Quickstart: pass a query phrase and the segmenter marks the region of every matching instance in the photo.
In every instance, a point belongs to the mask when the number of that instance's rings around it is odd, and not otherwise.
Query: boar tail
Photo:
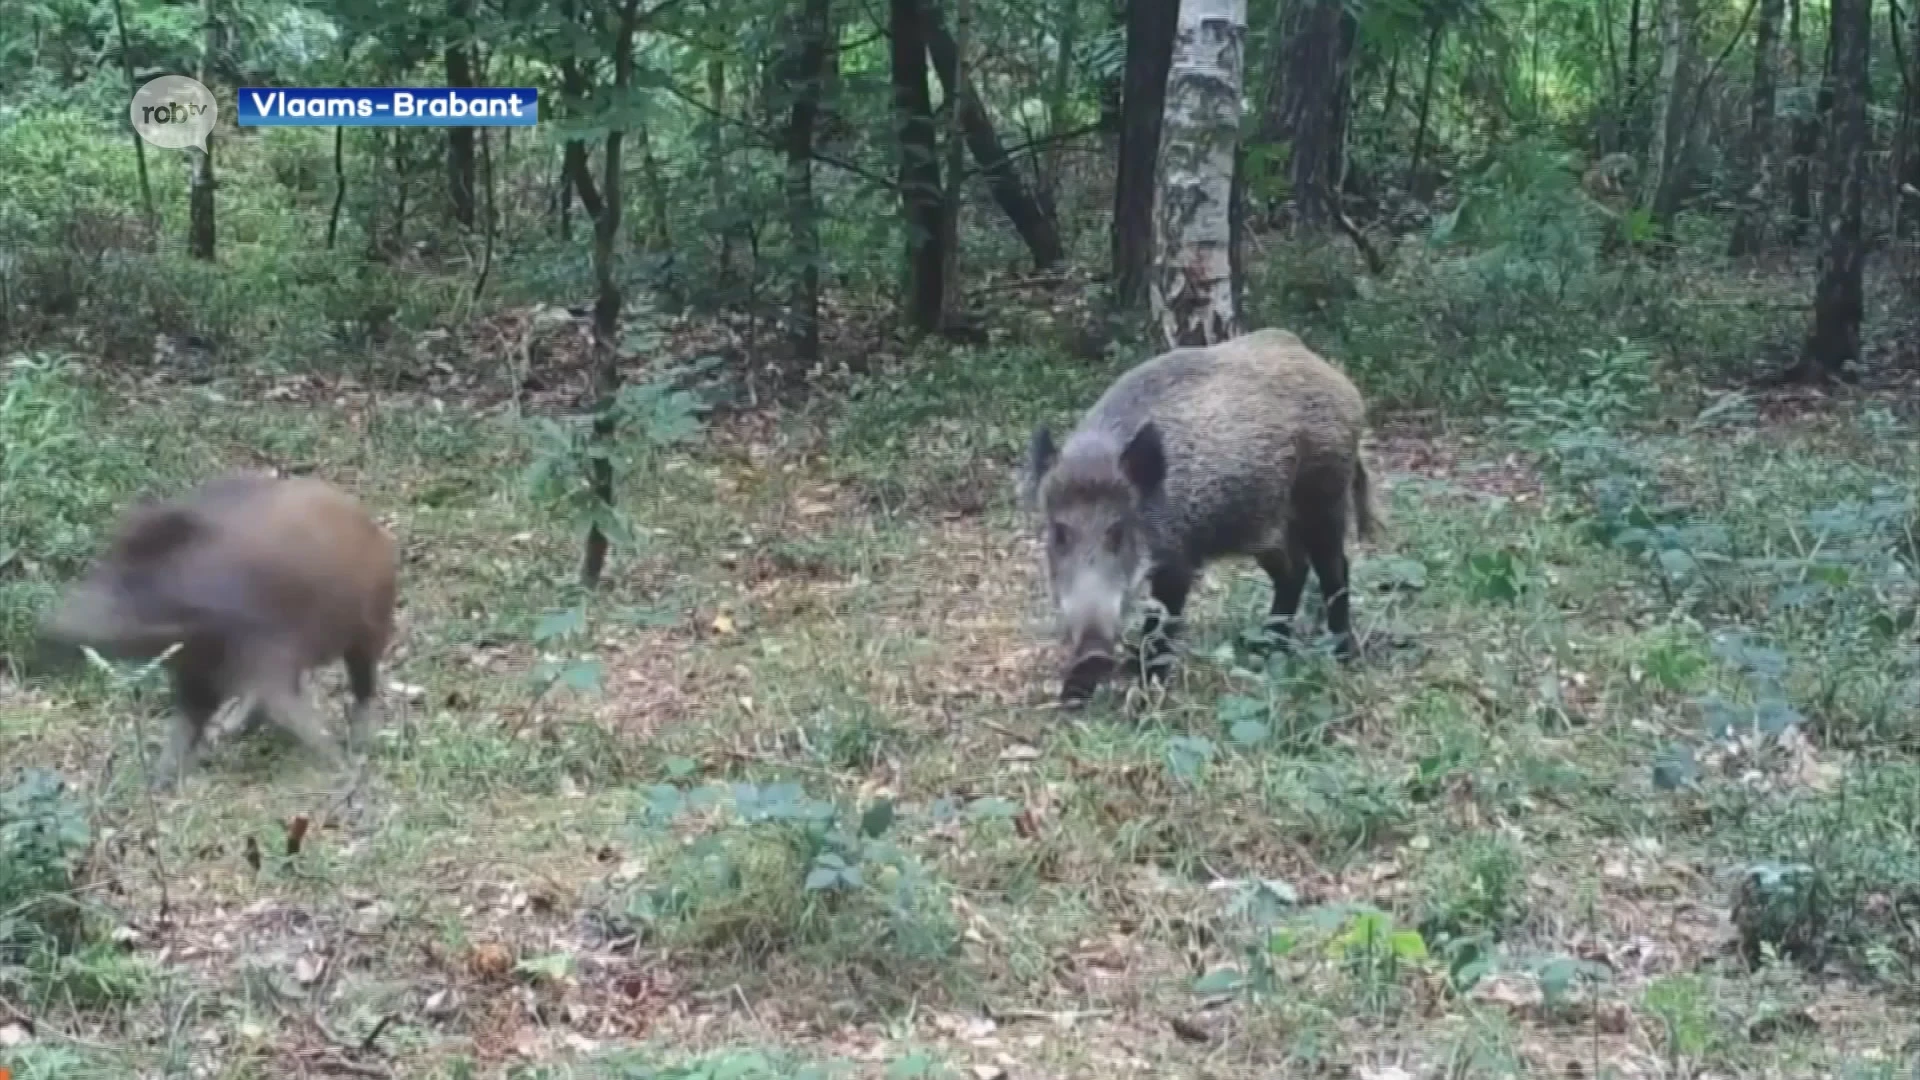
[[[1379,510],[1373,501],[1369,474],[1364,462],[1356,455],[1351,484],[1352,499],[1358,535],[1369,540],[1378,534],[1381,526]]]

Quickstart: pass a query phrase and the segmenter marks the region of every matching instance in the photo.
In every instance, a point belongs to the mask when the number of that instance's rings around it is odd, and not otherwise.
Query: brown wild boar
[[[343,760],[336,742],[305,700],[300,683],[305,671],[343,660],[353,696],[348,740],[362,746],[373,724],[378,665],[392,634],[398,560],[394,542],[353,496],[321,480],[235,473],[215,479],[174,500],[142,500],[125,513],[104,553],[43,626],[47,639],[69,647],[86,645],[115,660],[151,661],[177,642],[182,647],[167,661],[176,709],[168,746],[154,777],[157,787],[169,787],[194,764],[204,742],[206,728],[225,701],[240,698],[253,720],[262,713],[337,766]]]
[[[1170,619],[1165,626],[1156,612],[1147,619],[1145,660],[1150,674],[1158,675],[1170,658],[1166,648],[1194,581],[1208,562],[1229,555],[1252,555],[1271,578],[1275,590],[1267,628],[1284,644],[1311,566],[1326,600],[1328,624],[1343,660],[1354,657],[1345,548],[1349,512],[1363,537],[1376,529],[1368,475],[1359,454],[1365,404],[1351,381],[1285,330],[1266,329],[1209,347],[1174,349],[1126,371],[1090,408],[1075,431],[1058,448],[1044,424],[1033,433],[1026,471],[1026,500],[1041,520],[1048,577],[1067,651],[1061,698],[1066,705],[1080,704],[1118,665],[1118,647],[1137,586],[1144,579]]]

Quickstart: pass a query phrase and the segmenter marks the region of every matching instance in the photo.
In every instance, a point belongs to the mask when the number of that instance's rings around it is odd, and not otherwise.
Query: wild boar
[[[207,726],[224,703],[240,697],[250,720],[263,714],[336,766],[344,762],[339,746],[305,700],[300,682],[307,671],[338,660],[344,662],[352,693],[348,742],[363,745],[373,725],[378,665],[392,635],[398,559],[394,542],[352,495],[319,479],[233,474],[217,478],[174,500],[143,499],[124,513],[105,552],[42,627],[47,640],[68,647],[87,645],[111,659],[150,661],[177,643],[180,647],[167,662],[175,706],[169,742],[153,778],[156,786],[169,789],[198,759]]]
[[[1353,382],[1287,331],[1267,328],[1210,347],[1174,349],[1127,370],[1090,408],[1075,431],[1058,448],[1045,424],[1036,428],[1029,446],[1025,498],[1042,523],[1047,574],[1067,653],[1061,695],[1064,704],[1079,705],[1118,665],[1118,647],[1139,583],[1144,579],[1170,620],[1149,615],[1143,659],[1153,676],[1165,669],[1168,641],[1183,613],[1191,587],[1206,564],[1227,555],[1252,555],[1271,578],[1275,590],[1267,627],[1284,644],[1311,566],[1326,600],[1328,625],[1343,660],[1356,655],[1348,594],[1347,528],[1350,512],[1362,537],[1377,529],[1367,472],[1358,452],[1366,408]]]

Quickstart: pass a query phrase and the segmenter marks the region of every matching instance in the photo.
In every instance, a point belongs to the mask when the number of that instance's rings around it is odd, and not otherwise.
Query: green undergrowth
[[[990,1010],[1099,1015],[1094,1027],[1055,1026],[1027,1052],[1068,1073],[1114,1037],[1106,1022],[1165,1033],[1160,1017],[1204,1014],[1249,1068],[1330,1067],[1384,1054],[1490,1076],[1582,1038],[1732,1075],[1845,1066],[1865,1047],[1810,1024],[1845,973],[1852,1007],[1893,1008],[1916,990],[1905,916],[1920,884],[1914,852],[1915,549],[1911,426],[1866,402],[1802,421],[1764,422],[1741,395],[1668,393],[1650,347],[1615,334],[1579,350],[1582,378],[1505,384],[1496,418],[1446,435],[1412,433],[1431,457],[1381,450],[1389,529],[1353,562],[1364,663],[1333,661],[1310,588],[1297,655],[1266,656],[1248,639],[1269,594],[1253,566],[1220,564],[1197,593],[1177,675],[1163,694],[1115,684],[1075,716],[1054,712],[1043,590],[1020,547],[1011,471],[1033,422],[1066,423],[1109,374],[1012,351],[928,353],[923,377],[878,373],[827,420],[824,461],[738,450],[663,391],[636,403],[621,492],[628,534],[607,587],[589,597],[572,585],[583,519],[528,477],[553,444],[507,422],[382,406],[369,435],[327,408],[220,403],[220,384],[177,390],[115,416],[86,368],[40,356],[10,369],[9,493],[42,510],[4,525],[31,559],[5,579],[10,626],[26,629],[126,496],[245,460],[304,461],[358,489],[407,546],[403,640],[384,673],[388,715],[356,806],[294,842],[324,777],[272,733],[217,748],[182,802],[163,803],[154,846],[107,845],[87,868],[129,884],[93,902],[101,929],[13,954],[13,968],[64,1031],[108,1024],[123,1063],[151,1064],[185,1005],[244,1001],[252,974],[164,967],[144,936],[159,869],[206,918],[271,902],[325,927],[369,925],[328,1015],[363,1034],[395,999],[412,1011],[388,1030],[424,1054],[422,1075],[493,1075],[490,1004],[529,993],[560,1017],[649,1008],[615,996],[670,969],[672,999],[768,1049],[652,1059],[554,1053],[516,1076],[796,1076],[833,1054],[785,1053],[785,1032],[869,1024],[895,1050],[860,1075],[970,1060],[962,1043],[920,1060],[912,1047]],[[124,832],[144,820],[135,732],[156,736],[163,697],[116,683],[48,677],[0,711],[0,754],[89,780],[80,802],[29,795],[15,818]],[[5,1059],[17,1075],[84,1075],[107,1057],[41,1040]],[[91,895],[63,854],[20,887],[40,896]],[[1165,1068],[1187,1068],[1201,1044],[1158,1035],[1142,1045]],[[300,952],[274,938],[259,965],[285,984]],[[1726,915],[1726,942],[1682,933],[1698,910]],[[491,943],[511,947],[506,975],[473,974]],[[1597,962],[1644,947],[1658,969]]]

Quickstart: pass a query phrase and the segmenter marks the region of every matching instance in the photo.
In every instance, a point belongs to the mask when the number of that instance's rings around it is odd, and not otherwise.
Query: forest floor
[[[136,688],[0,682],[0,763],[53,766],[79,786],[95,813],[89,896],[115,923],[105,940],[0,1002],[0,1055],[15,1077],[381,1077],[796,1076],[833,1061],[869,1076],[1890,1076],[1918,1043],[1906,911],[1919,883],[1920,774],[1897,755],[1917,742],[1913,633],[1913,423],[1871,398],[1758,409],[1729,397],[1692,419],[1610,436],[1536,414],[1534,428],[1441,428],[1381,417],[1367,449],[1387,502],[1387,531],[1354,554],[1367,660],[1346,670],[1315,654],[1260,667],[1236,641],[1267,601],[1252,564],[1224,563],[1205,578],[1179,675],[1162,694],[1109,689],[1081,714],[1058,712],[1037,550],[1017,514],[1007,461],[957,465],[900,432],[887,482],[820,424],[745,412],[623,478],[622,498],[646,543],[616,557],[608,589],[570,617],[577,538],[518,492],[524,439],[501,417],[304,382],[285,392],[173,385],[146,389],[105,438],[163,430],[182,476],[218,465],[304,465],[361,493],[405,548],[401,633],[383,676],[386,725],[353,789],[271,732],[220,746],[174,797],[144,798],[134,732],[157,738],[165,696]],[[1791,876],[1805,862],[1825,905],[1781,933],[1831,945],[1825,967],[1740,955],[1742,872]],[[317,680],[338,709],[341,677]]]

